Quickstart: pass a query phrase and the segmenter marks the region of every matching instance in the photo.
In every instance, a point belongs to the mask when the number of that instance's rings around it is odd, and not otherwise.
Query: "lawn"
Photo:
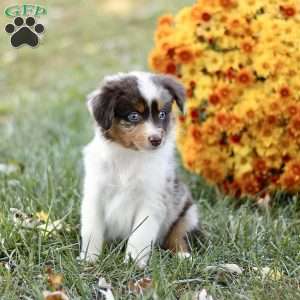
[[[79,213],[82,174],[81,149],[92,137],[92,123],[85,105],[85,95],[93,89],[105,74],[136,69],[147,69],[147,54],[153,45],[153,34],[157,16],[166,11],[174,12],[184,5],[194,1],[167,0],[157,1],[144,0],[100,1],[38,1],[48,7],[48,15],[42,19],[46,29],[41,45],[35,49],[24,47],[14,50],[9,43],[9,36],[2,30],[0,36],[0,164],[10,164],[19,168],[12,173],[0,172],[0,299],[43,299],[42,292],[51,288],[47,279],[47,268],[63,275],[63,289],[71,299],[101,299],[96,295],[95,286],[99,278],[104,277],[112,286],[113,293],[116,299],[192,299],[193,293],[205,288],[214,299],[300,299],[299,281],[300,277],[300,238],[299,205],[295,197],[271,208],[258,209],[250,202],[237,206],[234,201],[221,196],[200,180],[187,173],[186,177],[198,204],[207,240],[194,242],[192,260],[181,261],[165,252],[155,249],[148,268],[142,272],[133,265],[124,265],[122,245],[107,245],[104,253],[94,266],[79,263],[76,258],[79,252]],[[63,228],[50,234],[42,230],[22,226],[14,221],[10,208],[16,208],[29,215],[43,211],[49,214],[48,222],[63,219]],[[146,277],[152,278],[153,287],[142,297],[129,292],[128,283]],[[226,263],[236,264],[244,270],[239,276],[219,273],[216,277],[205,269],[209,266],[217,266]],[[3,16],[0,20],[0,28],[4,27],[11,19]],[[0,5],[1,11],[12,2],[4,0]],[[266,266],[272,270],[267,274],[261,274]]]

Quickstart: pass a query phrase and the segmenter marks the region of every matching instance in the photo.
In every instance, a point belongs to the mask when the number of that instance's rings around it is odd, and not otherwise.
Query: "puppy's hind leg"
[[[191,202],[187,202],[186,206],[184,207],[182,212],[177,219],[171,226],[167,235],[164,242],[163,247],[164,249],[168,249],[175,254],[180,258],[186,258],[190,257],[190,251],[188,242],[187,237],[188,233],[196,229],[198,225],[198,216],[197,209],[196,205]]]

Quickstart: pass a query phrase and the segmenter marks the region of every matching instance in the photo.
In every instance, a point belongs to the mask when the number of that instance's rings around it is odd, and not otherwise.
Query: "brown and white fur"
[[[81,258],[94,261],[100,253],[105,240],[128,239],[125,261],[131,258],[141,267],[145,267],[149,257],[152,245],[158,244],[184,257],[190,256],[186,238],[187,234],[198,227],[198,213],[188,188],[177,178],[175,170],[176,165],[175,156],[175,121],[171,111],[174,100],[182,111],[185,97],[184,88],[174,77],[143,72],[133,72],[125,74],[123,73],[113,76],[106,77],[101,87],[88,96],[88,107],[95,120],[95,137],[83,150],[85,172],[83,197],[81,209]]]

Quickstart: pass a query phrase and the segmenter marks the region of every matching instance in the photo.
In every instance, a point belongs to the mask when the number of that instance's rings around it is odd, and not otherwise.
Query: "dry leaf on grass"
[[[202,289],[200,292],[196,293],[194,297],[193,296],[193,300],[213,300],[212,296],[207,293],[206,289]]]
[[[42,210],[43,211],[36,212],[35,215],[38,220],[42,222],[47,222],[49,218],[49,214]]]
[[[10,161],[7,163],[0,163],[0,174],[8,175],[15,174],[19,174],[23,172],[24,170],[24,166],[23,164],[16,161]]]
[[[110,289],[112,288],[111,284],[107,282],[105,278],[101,277],[100,279],[99,277],[98,283],[98,287],[104,289]]]
[[[6,271],[11,272],[16,268],[16,263],[11,260],[7,261],[4,261],[0,262],[0,267],[5,269]]]
[[[48,291],[44,291],[43,294],[43,299],[46,300],[69,300],[69,297],[62,291],[58,291],[52,292]]]
[[[268,279],[270,279],[274,281],[278,281],[278,280],[282,279],[283,275],[280,271],[271,269],[270,267],[264,267],[260,269],[256,267],[254,267],[253,270],[256,271],[260,272],[260,274],[263,280]]]
[[[111,284],[110,284],[105,280],[106,279],[102,277],[100,278],[99,278],[97,287],[96,288],[96,293],[101,295],[101,298],[99,299],[108,300],[114,300],[114,297],[111,288]]]
[[[10,208],[10,211],[12,214],[13,223],[16,225],[23,226],[21,227],[32,229],[34,228],[43,231],[47,234],[51,234],[59,231],[62,230],[63,226],[63,219],[60,219],[55,221],[51,221],[47,212],[41,211],[34,214],[36,215],[30,214],[28,214],[16,208]],[[66,230],[69,228],[65,226]]]
[[[241,275],[243,273],[243,269],[241,268],[236,264],[220,264],[222,265],[213,266],[209,266],[204,269],[204,271],[212,275],[214,275],[215,280],[218,282],[222,283],[226,283],[226,282],[234,277]]]
[[[257,201],[258,206],[262,208],[269,208],[271,203],[271,196],[268,194],[267,193],[264,197],[260,197]]]
[[[61,289],[62,288],[63,280],[63,275],[59,273],[56,273],[49,267],[46,272],[47,274],[47,280],[49,285],[51,289],[56,290],[56,291]]]
[[[59,273],[55,273],[52,269],[51,267],[48,267],[46,271],[47,275],[47,280],[49,287],[50,291],[44,291],[43,294],[43,299],[46,300],[69,300],[69,297],[67,296],[62,288],[63,280],[63,275]]]
[[[221,270],[228,273],[232,274],[236,274],[238,275],[242,274],[243,270],[236,264],[220,264],[222,265],[212,266],[207,266],[204,270],[204,271],[209,272],[217,272]]]
[[[98,292],[104,297],[103,300],[113,300],[115,299],[113,295],[111,290],[109,289],[105,290],[101,289],[98,289]]]
[[[193,292],[189,292],[185,294],[180,297],[180,300],[213,300],[212,296],[207,293],[206,289],[202,289],[201,291]]]
[[[142,278],[136,281],[129,281],[128,286],[130,292],[136,295],[143,295],[148,292],[152,290],[154,286],[153,287],[153,282],[151,278],[147,277],[143,278]]]

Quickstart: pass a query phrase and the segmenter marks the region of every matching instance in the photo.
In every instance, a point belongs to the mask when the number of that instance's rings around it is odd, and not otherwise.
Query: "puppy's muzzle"
[[[161,144],[162,140],[162,138],[158,135],[151,135],[153,136],[149,136],[148,139],[152,146],[157,147]]]

